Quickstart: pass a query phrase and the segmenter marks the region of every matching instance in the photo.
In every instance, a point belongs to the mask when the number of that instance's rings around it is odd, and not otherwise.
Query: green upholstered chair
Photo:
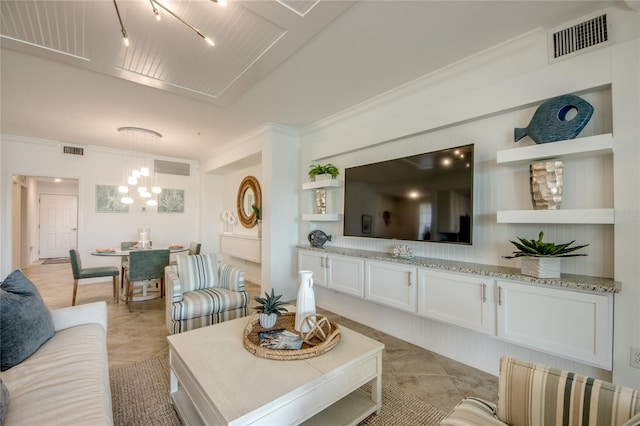
[[[146,291],[146,286],[150,280],[159,280],[161,296],[164,296],[164,269],[169,263],[169,259],[170,253],[169,249],[159,249],[155,250],[145,250],[131,251],[129,254],[129,265],[125,272],[126,286],[126,299],[129,304],[129,311],[132,312],[134,284],[140,282],[144,293]]]
[[[189,245],[189,250],[188,255],[196,255],[200,254],[201,248],[201,243],[193,242],[192,241]]]
[[[74,284],[72,300],[72,306],[76,305],[76,298],[78,285],[78,281],[82,279],[102,277],[112,277],[113,285],[113,297],[116,298],[116,304],[120,300],[117,296],[117,279],[119,276],[120,272],[118,268],[114,266],[97,267],[87,268],[82,268],[81,257],[76,249],[70,249],[69,251],[72,269],[74,280]]]

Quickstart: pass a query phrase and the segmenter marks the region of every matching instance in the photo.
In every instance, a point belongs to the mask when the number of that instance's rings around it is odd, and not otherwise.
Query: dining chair
[[[132,312],[133,298],[133,294],[135,283],[141,282],[142,292],[146,293],[148,282],[152,280],[160,280],[160,289],[161,297],[164,297],[164,269],[169,263],[169,259],[170,253],[169,249],[159,249],[155,250],[145,250],[131,251],[129,254],[129,264],[125,272],[126,286],[126,300],[129,305],[129,311]]]
[[[188,255],[196,255],[200,254],[201,248],[201,243],[193,242],[192,241],[189,245],[189,250]]]
[[[69,252],[74,280],[73,294],[72,299],[72,306],[75,306],[78,284],[79,280],[82,279],[102,277],[112,277],[113,285],[113,296],[116,300],[117,304],[119,300],[117,289],[117,277],[119,277],[120,273],[119,269],[114,266],[110,266],[86,268],[82,268],[81,259],[79,253],[76,249],[70,249]]]
[[[121,281],[121,287],[123,287],[124,283],[124,278],[126,269],[128,266],[128,256],[122,256],[121,259],[121,277],[124,277]],[[126,242],[121,242],[121,251],[127,251],[132,249],[137,243],[136,241],[124,241]]]

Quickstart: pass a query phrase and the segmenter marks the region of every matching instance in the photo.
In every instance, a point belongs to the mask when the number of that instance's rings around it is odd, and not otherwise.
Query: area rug
[[[175,411],[169,402],[168,387],[169,388],[168,354],[164,354],[154,358],[110,369],[110,376],[114,421],[114,426],[135,426],[139,425],[178,426],[182,424]],[[398,388],[383,383],[382,392],[382,408],[380,416],[372,415],[359,424],[361,425],[408,426],[420,425],[435,426],[446,416],[445,412],[421,400],[410,395]]]
[[[68,257],[65,257],[61,258],[47,258],[43,260],[42,265],[61,264],[70,263],[70,258]]]

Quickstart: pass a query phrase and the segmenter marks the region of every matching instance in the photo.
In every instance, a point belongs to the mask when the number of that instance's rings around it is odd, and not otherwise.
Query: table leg
[[[375,379],[371,382],[371,395],[373,402],[377,404],[376,414],[379,415],[381,411],[382,403],[382,352],[378,352],[377,357],[377,370]]]
[[[171,367],[171,363],[172,353],[170,350],[169,355],[169,357],[170,387],[169,391],[170,395],[178,391],[178,380],[172,368]]]

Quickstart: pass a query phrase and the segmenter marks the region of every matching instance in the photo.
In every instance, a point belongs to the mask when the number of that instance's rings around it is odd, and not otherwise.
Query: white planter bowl
[[[557,257],[550,257],[546,258],[538,257],[521,257],[521,273],[524,275],[540,278],[560,278],[561,272],[561,258]]]
[[[259,316],[260,325],[264,328],[267,329],[272,328],[275,324],[277,319],[277,315],[275,314],[268,314],[260,313]]]

